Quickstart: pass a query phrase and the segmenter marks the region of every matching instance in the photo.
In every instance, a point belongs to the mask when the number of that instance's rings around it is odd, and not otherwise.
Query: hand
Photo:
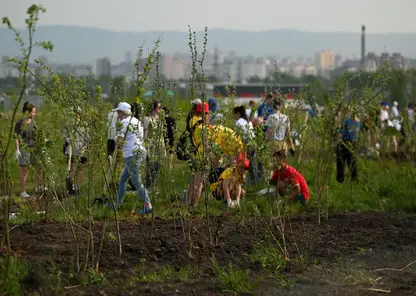
[[[19,149],[17,149],[15,153],[15,159],[18,160],[19,158],[20,156],[21,158],[21,153]]]
[[[290,148],[290,152],[292,157],[296,156],[295,155],[295,149],[294,148]]]

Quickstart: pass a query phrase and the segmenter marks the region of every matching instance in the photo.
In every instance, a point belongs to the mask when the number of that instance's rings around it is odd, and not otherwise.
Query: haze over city
[[[223,28],[250,31],[259,31],[288,28],[302,30],[320,32],[355,32],[360,25],[365,23],[372,33],[400,32],[416,32],[416,23],[412,14],[416,9],[416,0],[399,0],[395,1],[387,0],[351,0],[347,1],[333,0],[295,0],[289,1],[259,0],[254,2],[246,0],[212,0],[208,2],[199,0],[155,0],[151,1],[139,0],[121,0],[117,1],[105,0],[77,0],[67,1],[45,0],[1,0],[0,5],[1,16],[8,16],[17,27],[23,27],[26,8],[34,3],[42,5],[49,11],[39,20],[39,25],[68,25],[101,28],[119,31],[170,31],[175,30],[186,31],[189,24],[196,30],[202,30],[206,25],[210,28]]]

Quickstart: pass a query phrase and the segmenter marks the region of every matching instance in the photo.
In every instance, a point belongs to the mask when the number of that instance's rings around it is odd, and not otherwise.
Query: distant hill
[[[36,32],[35,40],[50,40],[55,46],[54,53],[47,54],[48,60],[60,63],[95,63],[96,58],[107,56],[114,62],[118,62],[124,59],[124,52],[129,51],[135,52],[140,45],[144,44],[146,48],[150,48],[155,40],[162,34],[161,52],[188,52],[188,34],[184,32],[173,31],[159,32],[117,32],[101,29],[67,26],[39,26]],[[213,49],[216,45],[222,52],[234,51],[238,54],[259,56],[268,55],[311,57],[318,50],[330,50],[336,53],[349,56],[355,55],[360,56],[360,32],[354,33],[308,32],[293,30],[273,30],[261,32],[252,32],[223,29],[213,29],[208,31],[208,47]],[[373,51],[378,54],[382,52],[400,52],[406,57],[416,58],[416,33],[372,34],[368,33],[366,51]],[[18,55],[18,48],[11,33],[5,28],[0,28],[0,56],[7,55]],[[197,39],[202,46],[203,40],[203,32],[198,32]],[[39,55],[40,51],[36,51],[35,56]]]

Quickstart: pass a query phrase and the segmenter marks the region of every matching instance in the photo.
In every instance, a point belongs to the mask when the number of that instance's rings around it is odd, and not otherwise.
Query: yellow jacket
[[[220,125],[214,126],[209,126],[209,130],[207,125],[201,124],[195,128],[193,135],[193,140],[198,153],[202,156],[204,148],[202,144],[203,134],[206,133],[205,136],[208,143],[218,145],[221,150],[225,153],[232,156],[237,154],[244,150],[244,145],[240,137],[231,129]],[[198,116],[194,116],[191,120],[190,126],[192,127],[194,125],[203,118]]]

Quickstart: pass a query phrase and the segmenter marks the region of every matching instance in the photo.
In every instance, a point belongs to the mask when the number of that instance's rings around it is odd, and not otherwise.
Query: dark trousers
[[[336,178],[339,183],[344,182],[345,176],[345,165],[347,165],[351,172],[351,181],[357,181],[358,177],[356,157],[356,146],[357,146],[355,142],[347,141],[341,141],[336,148],[336,160],[337,174]]]
[[[152,187],[155,183],[158,177],[161,166],[160,162],[154,161],[147,159],[146,168],[145,187],[148,189]]]

